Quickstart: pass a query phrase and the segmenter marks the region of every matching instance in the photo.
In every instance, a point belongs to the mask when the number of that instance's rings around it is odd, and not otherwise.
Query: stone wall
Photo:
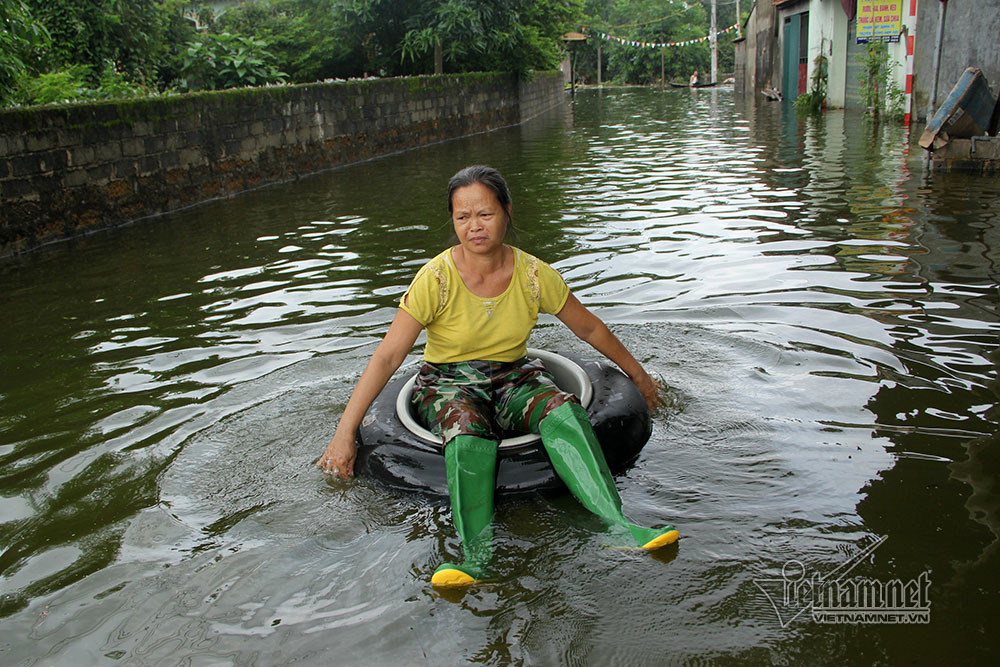
[[[545,72],[526,82],[497,73],[366,80],[215,92],[143,100],[0,111],[0,256],[15,254],[54,241],[342,165],[459,136],[516,124],[564,102],[564,83],[560,72]]]

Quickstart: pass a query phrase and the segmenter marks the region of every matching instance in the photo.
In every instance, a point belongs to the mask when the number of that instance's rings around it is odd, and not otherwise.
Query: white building
[[[875,39],[892,38],[886,43],[892,67],[890,80],[908,94],[904,109],[916,120],[925,120],[938,102],[942,101],[967,67],[979,67],[995,90],[1000,84],[1000,0],[982,0],[974,3],[923,0],[755,0],[743,28],[743,37],[736,42],[736,90],[756,97],[763,91],[779,91],[787,101],[809,90],[818,55],[826,56],[829,70],[827,105],[838,108],[862,108],[860,81],[865,44],[858,44],[858,33],[874,32]]]

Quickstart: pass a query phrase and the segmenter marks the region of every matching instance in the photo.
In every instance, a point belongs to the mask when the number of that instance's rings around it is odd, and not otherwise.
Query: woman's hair
[[[500,173],[494,168],[483,165],[474,165],[465,168],[456,173],[450,180],[448,186],[448,207],[449,213],[453,213],[453,195],[458,189],[478,183],[486,187],[493,192],[501,206],[507,215],[507,231],[517,233],[513,228],[510,210],[512,202],[511,194],[506,182]]]

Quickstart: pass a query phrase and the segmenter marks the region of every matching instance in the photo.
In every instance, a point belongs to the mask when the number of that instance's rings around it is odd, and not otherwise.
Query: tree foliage
[[[585,7],[585,26],[632,41],[650,43],[679,42],[700,39],[710,33],[710,0],[689,1],[679,0],[587,0]],[[602,80],[623,83],[649,84],[659,82],[661,73],[661,50],[664,75],[667,80],[687,81],[694,70],[702,73],[702,80],[707,80],[711,62],[710,42],[706,40],[694,44],[657,49],[600,40],[593,34],[578,55],[577,71],[588,81],[596,82],[597,48],[602,50]],[[731,36],[723,34],[718,37],[717,65],[720,76],[733,71],[734,53]],[[717,12],[717,30],[723,30],[737,22],[734,4],[719,4]]]
[[[566,55],[561,35],[586,25],[635,41],[658,42],[698,39],[708,33],[710,0],[255,0],[227,6],[222,14],[197,0],[0,0],[0,104],[31,103],[43,99],[86,99],[107,94],[128,95],[151,91],[215,88],[286,80],[297,83],[336,78],[420,74],[434,72],[435,51],[441,54],[445,71],[511,71],[522,75],[533,69],[553,69]],[[660,51],[602,41],[604,79],[624,83],[652,83],[660,80]],[[709,69],[709,45],[705,43],[666,49],[663,55],[667,78],[687,79],[693,69]],[[577,46],[577,70],[585,80],[596,81],[597,39]],[[724,35],[719,40],[719,72],[732,71],[732,42]],[[736,22],[732,3],[719,5],[719,28]],[[198,17],[198,27],[189,17],[193,11]]]
[[[279,83],[288,76],[276,68],[273,55],[266,50],[266,42],[248,37],[236,36],[226,32],[218,35],[207,34],[192,43],[187,49],[180,69],[181,75],[180,88],[184,90],[222,89]]]
[[[390,76],[433,72],[433,54],[435,45],[440,43],[447,71],[507,70],[520,71],[553,67],[560,61],[560,35],[580,20],[581,0],[422,0],[267,0],[245,4],[222,15],[216,28],[265,40],[292,81],[310,81],[326,78],[375,75]]]
[[[364,67],[360,53],[360,38],[354,37],[348,3],[331,0],[272,0],[268,2],[246,3],[221,15],[214,28],[265,42],[281,70],[287,73],[291,82],[306,82],[332,78],[354,76]]]
[[[402,57],[415,62],[426,61],[436,47],[440,48],[446,68],[455,71],[494,70],[510,70],[523,74],[532,69],[554,68],[562,58],[561,37],[581,16],[582,4],[577,0],[439,0],[424,4],[421,11],[409,21],[411,26],[402,42]]]
[[[18,81],[34,71],[37,66],[38,56],[49,43],[49,33],[42,24],[36,20],[27,4],[21,0],[0,0],[0,74],[0,104],[4,104],[12,98],[17,87]]]
[[[95,81],[107,61],[111,62],[132,81],[140,82],[155,81],[157,74],[157,67],[165,48],[162,31],[163,25],[157,3],[153,0],[27,0],[35,17],[45,25],[52,38],[50,47],[45,54],[45,64],[53,70],[74,65],[84,65],[89,68],[91,80]]]

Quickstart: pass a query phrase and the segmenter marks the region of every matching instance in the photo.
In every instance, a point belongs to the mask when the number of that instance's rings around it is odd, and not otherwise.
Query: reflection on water
[[[929,173],[902,127],[872,128],[850,112],[800,119],[788,104],[748,104],[727,90],[582,90],[575,103],[524,125],[356,165],[83,239],[0,267],[5,321],[0,355],[0,605],[6,636],[0,655],[6,664],[173,663],[254,664],[395,661],[421,656],[426,663],[648,664],[695,659],[828,662],[848,652],[877,662],[996,657],[990,622],[999,597],[1000,504],[996,493],[998,208],[1000,184],[995,178]],[[678,525],[681,546],[657,558],[616,550],[599,522],[566,496],[503,504],[497,513],[497,581],[450,600],[429,589],[429,575],[458,549],[447,506],[386,492],[375,481],[327,482],[311,467],[414,270],[450,242],[444,186],[456,169],[479,161],[499,167],[513,187],[517,244],[553,263],[668,389],[670,405],[655,416],[654,435],[636,465],[617,480],[628,510],[639,523]],[[853,573],[878,581],[932,579],[930,625],[820,624],[805,616],[785,628],[756,581],[779,580],[791,560],[824,577],[879,536],[889,537]],[[581,353],[586,347],[550,318],[536,332],[531,344]]]

